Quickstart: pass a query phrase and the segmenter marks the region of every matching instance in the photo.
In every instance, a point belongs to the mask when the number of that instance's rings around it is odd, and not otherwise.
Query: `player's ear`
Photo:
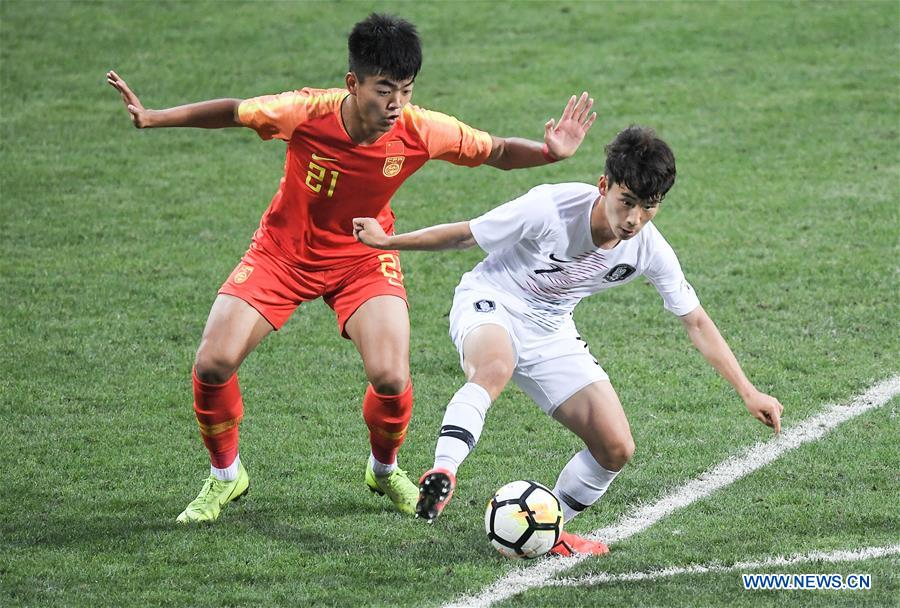
[[[359,82],[354,72],[348,72],[345,77],[345,82],[347,90],[352,94],[356,95]]]
[[[598,188],[600,192],[601,196],[606,196],[608,189],[608,183],[607,178],[605,174],[600,176],[598,183]]]

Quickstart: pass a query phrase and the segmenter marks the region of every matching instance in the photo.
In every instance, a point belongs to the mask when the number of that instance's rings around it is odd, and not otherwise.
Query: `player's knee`
[[[230,357],[221,353],[216,353],[201,347],[196,354],[194,365],[195,372],[200,381],[209,384],[224,384],[236,372],[240,364],[240,360],[236,357]]]
[[[496,399],[499,394],[511,378],[513,371],[512,365],[508,362],[501,359],[495,359],[488,362],[479,364],[475,369],[469,381],[479,384],[487,390],[492,399]]]
[[[409,375],[407,370],[389,370],[385,369],[370,374],[369,380],[374,390],[381,395],[399,395],[405,391],[409,383]]]
[[[605,468],[612,471],[619,471],[626,465],[633,455],[635,448],[635,444],[629,432],[627,435],[613,438],[612,440],[608,439],[601,444],[588,446],[592,454],[599,464]]]
[[[621,467],[623,467],[629,462],[633,455],[635,450],[635,444],[630,434],[619,444],[616,454],[621,463]]]
[[[635,444],[630,434],[618,439],[609,446],[607,451],[610,462],[609,470],[619,470],[623,468],[631,458],[635,449]]]

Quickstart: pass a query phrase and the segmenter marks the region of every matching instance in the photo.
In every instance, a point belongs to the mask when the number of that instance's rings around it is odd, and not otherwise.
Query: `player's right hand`
[[[389,249],[389,238],[385,233],[382,227],[375,218],[353,218],[353,232],[358,241],[370,247],[381,249]]]
[[[749,412],[762,423],[773,428],[776,434],[780,433],[781,429],[781,417],[784,408],[780,402],[775,398],[759,391],[755,391],[745,400],[745,404]]]
[[[144,108],[139,99],[131,90],[123,79],[115,72],[115,71],[111,70],[106,74],[108,84],[119,92],[125,104],[135,128],[144,128],[150,126],[148,118],[149,111]]]

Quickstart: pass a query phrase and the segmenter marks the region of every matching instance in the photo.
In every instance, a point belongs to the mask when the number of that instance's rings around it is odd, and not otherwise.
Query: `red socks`
[[[407,427],[411,418],[413,399],[411,379],[405,390],[400,395],[382,395],[375,392],[371,384],[368,385],[363,402],[363,417],[369,429],[371,449],[375,459],[384,464],[391,464],[395,462],[397,453],[405,438]]]
[[[238,429],[243,413],[243,402],[236,374],[223,384],[217,385],[204,383],[197,377],[195,369],[192,374],[194,398],[194,409],[203,440],[209,452],[212,466],[218,468],[226,468],[234,462],[238,452]]]
[[[207,384],[201,381],[193,371],[194,408],[201,434],[209,453],[212,466],[225,469],[234,462],[238,452],[239,426],[243,413],[243,402],[236,374],[222,385]],[[411,380],[401,395],[382,395],[375,392],[370,384],[367,388],[363,402],[363,415],[370,432],[370,442],[373,455],[380,463],[389,464],[395,463],[397,453],[404,440],[411,416],[413,400]]]

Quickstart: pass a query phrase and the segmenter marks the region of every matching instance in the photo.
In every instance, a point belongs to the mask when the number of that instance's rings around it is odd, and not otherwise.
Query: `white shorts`
[[[462,365],[464,339],[476,328],[488,324],[500,325],[508,332],[514,349],[515,367],[512,377],[513,381],[540,406],[546,414],[552,415],[556,408],[584,387],[598,381],[609,381],[608,376],[589,351],[588,346],[581,338],[571,318],[558,330],[549,332],[511,312],[510,306],[504,306],[505,295],[490,289],[457,288],[450,314],[450,335],[460,355]]]

